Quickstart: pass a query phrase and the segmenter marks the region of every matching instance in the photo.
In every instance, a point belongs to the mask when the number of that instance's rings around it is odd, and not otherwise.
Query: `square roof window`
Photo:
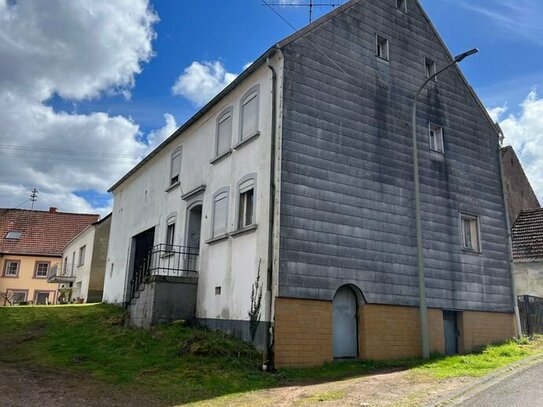
[[[5,237],[7,239],[17,240],[21,238],[22,232],[18,231],[9,231]]]

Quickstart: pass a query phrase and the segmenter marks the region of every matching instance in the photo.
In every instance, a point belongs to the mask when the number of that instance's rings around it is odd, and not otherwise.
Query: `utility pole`
[[[309,14],[309,23],[311,23],[313,14],[314,8],[321,7],[329,7],[333,8],[342,4],[341,2],[330,2],[326,3],[322,2],[316,2],[313,0],[308,0],[308,2],[306,3],[290,2],[292,3],[268,3],[267,1],[263,1],[263,5],[269,6],[288,7],[307,7]]]
[[[36,188],[32,188],[34,189],[31,191],[30,199],[32,203],[31,206],[32,211],[34,207],[34,204],[37,200],[39,192]]]

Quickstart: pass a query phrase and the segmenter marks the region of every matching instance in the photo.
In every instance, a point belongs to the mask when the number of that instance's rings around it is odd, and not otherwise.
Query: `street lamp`
[[[417,101],[422,91],[428,83],[441,73],[468,57],[480,51],[476,47],[455,57],[452,62],[434,74],[429,76],[419,88],[413,101],[412,114],[412,130],[413,152],[414,177],[415,195],[416,227],[417,251],[417,265],[419,281],[419,301],[421,330],[423,354],[423,358],[429,358],[430,352],[428,325],[425,286],[424,261],[423,252],[421,214],[420,189],[418,155],[416,127]]]

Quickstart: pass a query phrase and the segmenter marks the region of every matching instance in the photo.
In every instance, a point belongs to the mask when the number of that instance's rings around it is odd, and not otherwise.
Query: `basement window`
[[[404,12],[407,12],[407,0],[396,0],[396,5],[397,9],[398,9]]]
[[[5,239],[14,240],[19,240],[22,235],[22,232],[18,231],[9,231],[5,237]]]
[[[389,59],[389,43],[388,39],[385,38],[378,35],[376,35],[376,56],[380,58],[388,61]]]
[[[425,58],[425,78],[429,78],[437,72],[437,68],[436,63],[432,60]],[[437,82],[437,76],[432,79]]]
[[[467,251],[480,252],[479,220],[477,216],[461,213],[461,222],[462,244],[462,250]]]
[[[443,130],[441,126],[436,125],[432,123],[429,123],[429,146],[430,150],[443,154],[444,153]]]

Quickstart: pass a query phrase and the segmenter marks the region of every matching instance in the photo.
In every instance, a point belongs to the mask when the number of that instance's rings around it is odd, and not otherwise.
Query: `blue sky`
[[[53,21],[39,1],[19,0],[13,2],[20,10],[10,6],[6,0],[0,0],[0,24],[4,17],[13,24],[0,26],[0,34],[20,42],[19,47],[0,46],[0,59],[13,61],[13,69],[0,67],[0,105],[11,106],[9,95],[19,92],[36,112],[33,117],[43,115],[48,118],[43,128],[21,128],[0,133],[0,145],[19,146],[19,155],[28,161],[29,169],[18,170],[12,165],[0,169],[0,206],[14,206],[25,198],[28,190],[35,186],[43,193],[42,207],[54,204],[67,210],[108,212],[112,198],[104,191],[133,164],[198,110],[203,103],[197,96],[219,90],[270,46],[294,31],[259,0],[217,0],[195,1],[151,0],[118,1],[118,16],[108,8],[98,6],[104,1],[83,2],[84,8],[58,1],[58,21],[75,21],[74,27]],[[543,197],[543,182],[535,179],[543,168],[543,148],[533,149],[543,138],[543,122],[532,116],[543,115],[543,104],[536,91],[543,86],[543,3],[539,0],[422,0],[423,5],[453,54],[475,47],[481,52],[463,62],[462,69],[482,100],[502,126],[520,156],[539,196]],[[40,49],[42,53],[51,52],[52,58],[41,61],[42,56],[28,52],[19,56],[16,52],[43,37],[45,49],[48,43],[61,42],[65,48],[73,47],[73,59],[54,65],[55,50]],[[304,8],[275,7],[277,11],[297,28],[307,25],[308,13]],[[59,150],[58,157],[72,160],[72,166],[66,168],[43,161],[49,148]],[[44,66],[42,76],[32,82],[30,73],[23,77],[15,74],[30,64]],[[104,29],[100,30],[85,22],[93,21],[86,10],[96,6],[95,14],[103,13]],[[89,151],[74,168],[73,162],[78,158],[62,152],[63,145],[68,150]],[[21,31],[30,18],[36,19],[34,36]],[[101,173],[97,169],[108,156],[111,162]],[[37,140],[44,142],[44,151],[34,151]],[[135,13],[129,24],[125,21],[128,8]],[[324,7],[316,9],[315,18],[331,9]],[[33,3],[33,10],[24,13],[24,2]],[[20,141],[30,132],[36,132],[36,138]],[[49,27],[55,23],[62,25],[54,31]],[[87,55],[87,64],[76,65]],[[14,112],[6,119],[15,121]],[[32,120],[18,117],[18,122]],[[79,146],[84,138],[89,144]]]

